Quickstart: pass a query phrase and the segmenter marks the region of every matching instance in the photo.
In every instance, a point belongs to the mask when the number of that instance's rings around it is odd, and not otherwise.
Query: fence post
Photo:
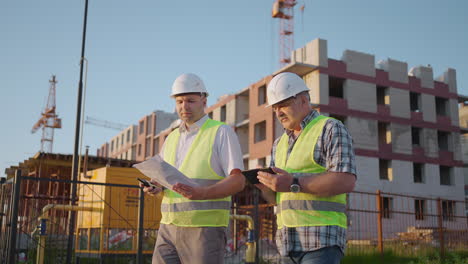
[[[254,200],[253,202],[254,206],[254,210],[253,214],[254,218],[254,238],[256,242],[255,257],[255,263],[259,263],[259,251],[260,243],[259,234],[260,236],[259,230],[260,232],[259,217],[259,192],[258,188],[254,188]]]
[[[144,195],[143,188],[140,188],[139,197],[139,203],[138,224],[138,230],[137,251],[137,264],[142,264],[143,262],[143,245],[144,225]]]
[[[441,258],[443,258],[445,253],[444,237],[443,224],[443,217],[442,202],[440,196],[437,200],[437,206],[438,222],[439,240],[440,248],[440,252]]]
[[[10,225],[10,234],[9,243],[8,256],[7,260],[9,264],[14,264],[16,259],[16,248],[17,230],[18,212],[20,195],[21,179],[21,170],[16,170],[15,175],[14,183],[14,187],[12,203],[12,207]]]
[[[379,190],[377,190],[376,200],[377,210],[378,212],[377,217],[378,237],[378,249],[381,255],[383,256],[383,237],[382,218],[382,214],[383,216],[382,209],[383,211],[382,204],[381,191]]]

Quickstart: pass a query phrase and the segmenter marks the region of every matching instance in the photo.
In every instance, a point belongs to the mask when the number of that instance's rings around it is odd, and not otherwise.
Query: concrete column
[[[303,78],[306,84],[310,90],[309,92],[311,101],[311,103],[316,104],[329,104],[329,92],[328,75],[320,73],[319,71],[314,71],[304,76]]]
[[[446,83],[449,87],[449,91],[452,93],[457,93],[457,85],[456,74],[456,70],[451,68],[449,68],[437,79],[440,81]]]
[[[389,80],[392,81],[403,83],[408,83],[408,66],[406,62],[403,62],[395,60],[388,58],[387,60],[379,62],[378,64],[381,69],[386,71],[389,75]]]
[[[291,55],[292,62],[302,63],[309,64],[316,66],[328,67],[328,57],[327,44],[327,40],[321,39],[315,39],[308,43],[304,47],[294,50]]]
[[[409,74],[418,78],[421,80],[421,86],[425,88],[434,88],[434,83],[433,72],[432,67],[418,66],[416,67],[411,68]]]

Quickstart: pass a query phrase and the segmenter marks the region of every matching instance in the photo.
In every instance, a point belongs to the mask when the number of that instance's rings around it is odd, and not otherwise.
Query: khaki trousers
[[[152,260],[152,264],[223,264],[226,242],[226,227],[182,227],[171,225],[167,225],[161,224],[159,229]]]

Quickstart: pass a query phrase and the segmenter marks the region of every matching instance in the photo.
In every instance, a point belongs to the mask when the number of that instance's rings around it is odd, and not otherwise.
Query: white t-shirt
[[[211,160],[211,166],[216,173],[220,176],[225,177],[229,176],[231,171],[234,169],[244,170],[241,148],[239,142],[238,138],[233,129],[227,125],[221,125],[218,130],[215,138]],[[179,168],[192,144],[201,127],[208,118],[207,114],[205,116],[187,128],[183,121],[179,127],[180,136],[177,148],[175,163],[175,167]],[[164,159],[165,142],[160,151],[160,157]]]

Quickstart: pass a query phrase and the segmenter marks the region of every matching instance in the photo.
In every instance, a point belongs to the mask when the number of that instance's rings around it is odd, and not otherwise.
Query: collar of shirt
[[[314,119],[319,116],[319,113],[317,111],[313,110],[301,121],[300,127],[301,125],[301,131]],[[287,134],[290,139],[296,139],[299,135],[297,137],[294,135],[294,131],[292,130],[285,129],[285,133]]]
[[[179,127],[179,132],[182,133],[186,133],[198,131],[208,118],[208,115],[205,115],[197,121],[191,125],[188,125],[184,122],[183,121]]]

